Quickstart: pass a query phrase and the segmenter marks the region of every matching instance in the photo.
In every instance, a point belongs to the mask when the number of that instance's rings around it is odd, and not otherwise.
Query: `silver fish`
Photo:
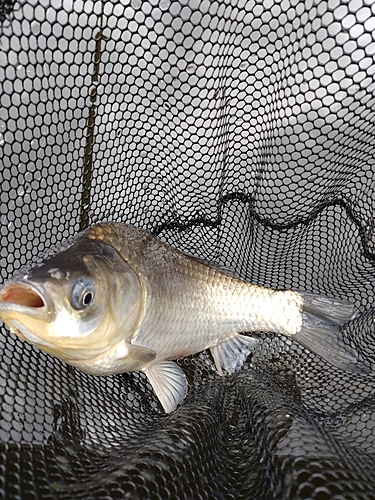
[[[362,371],[355,352],[340,344],[338,337],[339,326],[354,317],[355,311],[351,303],[318,295],[288,291],[278,291],[250,284],[207,262],[187,255],[162,242],[150,233],[136,227],[119,223],[96,224],[77,236],[70,245],[33,268],[7,282],[0,290],[0,317],[12,331],[22,339],[84,372],[95,375],[110,375],[133,371],[144,371],[166,412],[172,411],[187,394],[187,381],[183,371],[173,360],[210,348],[218,373],[235,371],[242,365],[259,340],[238,332],[270,331],[288,336],[341,369]]]

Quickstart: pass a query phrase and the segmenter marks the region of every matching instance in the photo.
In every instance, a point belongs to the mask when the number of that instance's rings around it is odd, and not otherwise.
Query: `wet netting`
[[[360,361],[370,367],[375,360],[374,268],[375,120],[375,0],[252,0],[12,0],[0,0],[0,80],[1,278],[2,282],[42,251],[98,221],[122,221],[153,231],[159,238],[184,251],[225,266],[251,282],[280,289],[303,290],[354,301],[360,314],[341,331],[342,341],[358,350]],[[0,337],[0,497],[12,499],[375,499],[375,377],[372,371],[362,375],[339,370],[287,338],[267,332],[256,334],[261,340],[243,368],[231,376],[219,377],[209,351],[178,360],[189,381],[188,396],[174,412],[165,415],[143,372],[107,377],[89,376],[19,340],[2,325]]]

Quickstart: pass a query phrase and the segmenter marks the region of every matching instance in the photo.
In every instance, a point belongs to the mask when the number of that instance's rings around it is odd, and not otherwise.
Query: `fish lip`
[[[15,313],[24,315],[49,322],[53,321],[54,313],[54,309],[52,301],[48,297],[44,288],[41,284],[31,282],[24,280],[18,280],[5,284],[0,290],[0,318],[3,313]],[[36,306],[26,305],[15,302],[4,300],[12,289],[17,288],[19,293],[23,288],[29,296],[29,299],[31,297],[30,292],[38,297],[44,304],[40,306]],[[37,297],[34,298],[37,302]]]

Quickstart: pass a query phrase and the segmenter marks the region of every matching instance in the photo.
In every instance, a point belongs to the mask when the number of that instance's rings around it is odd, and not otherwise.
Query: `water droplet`
[[[62,280],[64,276],[64,274],[57,268],[53,268],[48,271],[48,272],[51,276],[53,278],[57,280]]]
[[[171,4],[170,0],[160,0],[159,4],[159,8],[162,10],[167,10],[170,6],[170,2]]]
[[[243,61],[240,65],[240,69],[243,70],[247,68],[249,64],[247,61]]]
[[[196,64],[192,63],[190,64],[186,67],[186,71],[191,74],[195,72],[197,67]]]
[[[40,23],[36,21],[33,21],[31,25],[31,30],[34,35],[36,35],[40,33]]]
[[[3,134],[1,132],[0,135],[0,146],[3,146],[5,142],[5,139]]]
[[[357,84],[352,84],[354,85],[350,85],[347,89],[347,92],[351,95],[355,94],[356,92],[360,90],[360,86]]]
[[[341,424],[346,427],[351,423],[351,418],[348,416],[344,417],[343,418]]]

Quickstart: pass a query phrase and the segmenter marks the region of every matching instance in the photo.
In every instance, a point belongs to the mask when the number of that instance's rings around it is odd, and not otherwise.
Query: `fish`
[[[200,258],[179,251],[144,229],[120,222],[97,223],[77,235],[68,243],[37,264],[30,266],[4,283],[0,290],[0,318],[15,335],[43,351],[91,375],[106,376],[136,371],[144,372],[163,408],[168,413],[174,410],[186,396],[188,387],[186,376],[176,360],[209,349],[219,374],[232,373],[241,368],[260,340],[251,332],[273,332],[287,337],[303,346],[338,368],[354,372],[362,372],[357,352],[338,340],[341,326],[354,318],[356,311],[351,302],[312,293],[268,288],[245,281],[229,270]]]

